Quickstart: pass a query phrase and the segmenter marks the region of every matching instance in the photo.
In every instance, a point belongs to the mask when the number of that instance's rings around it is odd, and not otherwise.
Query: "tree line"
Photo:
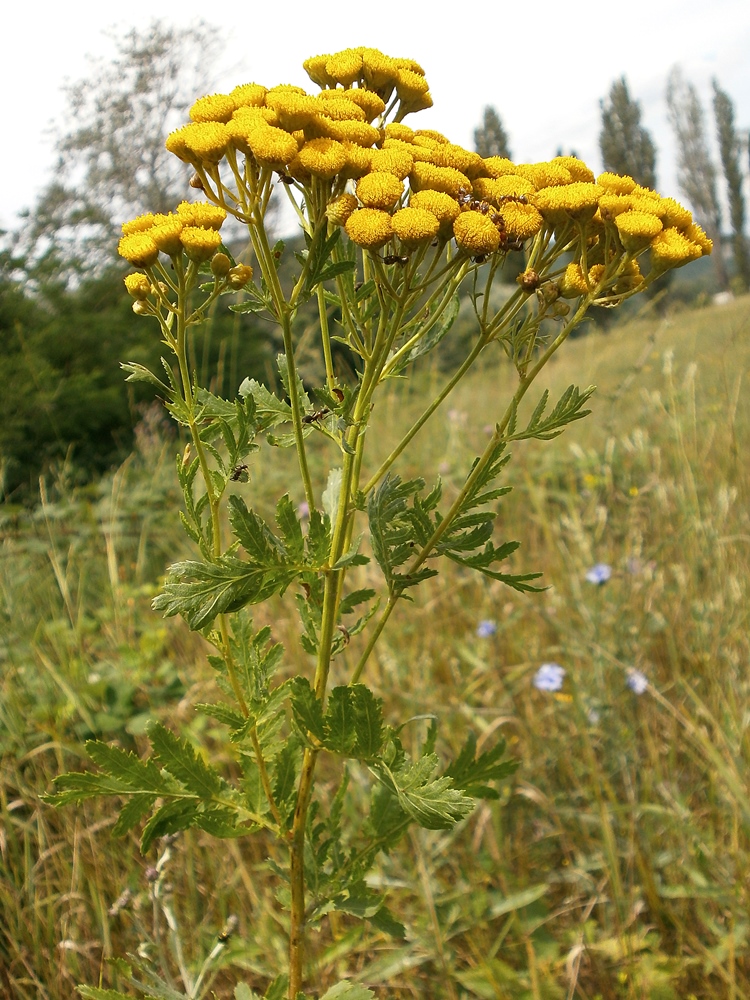
[[[167,212],[184,198],[188,179],[184,165],[164,150],[165,134],[185,120],[196,93],[210,90],[212,70],[221,48],[220,31],[204,23],[181,29],[156,20],[146,30],[117,35],[115,59],[93,61],[89,76],[66,87],[67,114],[57,130],[55,167],[48,183],[16,232],[3,234],[0,265],[0,500],[30,500],[37,494],[39,473],[64,464],[81,482],[90,479],[129,453],[146,398],[123,383],[117,362],[133,359],[154,368],[162,348],[131,316],[129,300],[122,290],[123,268],[115,253],[120,223],[148,208]],[[676,68],[669,78],[666,101],[677,140],[680,189],[696,217],[719,246],[724,229],[719,197],[720,181],[724,181],[729,212],[732,275],[728,271],[722,253],[714,253],[718,288],[750,289],[750,262],[745,234],[742,152],[748,137],[737,130],[733,101],[714,80],[713,110],[721,167],[715,165],[709,151],[708,123],[695,88]],[[207,326],[193,362],[231,386],[247,375],[264,380],[277,347],[273,331],[249,315],[222,313]],[[622,76],[601,102],[600,146],[604,169],[631,175],[639,184],[656,187],[656,146],[641,119],[641,108]],[[488,105],[474,134],[475,148],[482,156],[510,156],[509,139],[497,109]]]

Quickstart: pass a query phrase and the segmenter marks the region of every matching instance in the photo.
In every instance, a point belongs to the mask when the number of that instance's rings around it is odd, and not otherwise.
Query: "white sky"
[[[425,67],[435,106],[407,121],[438,129],[471,149],[473,132],[487,103],[495,105],[509,134],[513,155],[517,161],[541,160],[573,149],[598,173],[599,99],[607,94],[613,80],[625,73],[632,96],[641,101],[644,119],[657,145],[659,186],[663,194],[677,195],[673,148],[664,99],[667,74],[676,62],[697,86],[708,112],[713,75],[734,100],[739,127],[750,127],[750,3],[746,0],[663,0],[640,3],[533,0],[475,0],[442,5],[389,0],[345,5],[325,0],[282,0],[211,5],[197,0],[152,0],[143,6],[125,5],[126,16],[118,22],[118,7],[102,1],[70,0],[58,5],[19,3],[4,8],[0,82],[4,99],[5,148],[0,159],[0,228],[14,228],[18,211],[31,205],[51,173],[56,159],[45,128],[60,116],[65,104],[60,85],[87,75],[87,55],[107,55],[113,44],[102,33],[112,25],[146,27],[155,17],[182,26],[201,18],[224,30],[228,43],[217,81],[217,91],[252,80],[268,86],[287,81],[315,89],[300,66],[306,56],[365,43],[392,55],[413,57]]]

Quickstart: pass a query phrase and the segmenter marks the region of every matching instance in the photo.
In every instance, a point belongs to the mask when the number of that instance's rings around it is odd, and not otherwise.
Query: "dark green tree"
[[[717,190],[717,171],[710,155],[703,110],[694,85],[685,80],[679,67],[675,67],[670,74],[667,89],[668,116],[677,140],[678,170],[678,182],[680,189],[692,208],[697,221],[701,224],[714,243],[713,257],[717,282],[720,288],[728,289],[728,277],[721,246],[721,214]]]
[[[209,75],[219,50],[220,33],[203,22],[181,29],[156,19],[144,30],[135,29],[115,36],[115,58],[92,58],[90,74],[66,87],[67,112],[55,129],[58,160],[52,179],[29,214],[22,235],[26,253],[37,275],[100,271],[114,260],[120,222],[144,211],[168,211],[186,196],[190,169],[163,148],[167,133],[184,122],[194,98],[209,87]]]
[[[714,95],[713,104],[721,162],[726,184],[730,220],[733,234],[733,255],[737,282],[744,291],[750,286],[750,260],[745,232],[745,203],[742,189],[743,179],[740,163],[741,141],[735,127],[735,112],[733,102],[727,93],[720,88],[718,81],[715,77],[712,82]]]
[[[492,106],[486,106],[483,113],[482,124],[474,130],[474,142],[475,150],[483,157],[499,156],[500,157],[511,158],[508,137],[497,110]]]
[[[599,145],[605,170],[633,177],[639,184],[652,188],[656,187],[656,149],[649,132],[641,123],[641,104],[631,98],[624,75],[612,84],[607,100],[600,101],[602,123],[599,138]]]

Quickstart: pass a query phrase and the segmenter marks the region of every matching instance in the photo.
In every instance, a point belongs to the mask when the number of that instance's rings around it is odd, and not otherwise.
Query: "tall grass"
[[[749,484],[744,454],[749,436],[750,303],[746,297],[729,306],[634,322],[575,340],[547,373],[552,395],[571,383],[598,383],[591,417],[569,429],[556,445],[518,445],[508,473],[515,491],[501,502],[497,533],[523,542],[513,568],[543,571],[544,594],[522,596],[453,568],[425,585],[420,602],[394,615],[370,674],[393,717],[438,715],[442,743],[458,746],[470,728],[484,741],[503,730],[522,766],[497,803],[485,804],[456,834],[418,833],[385,860],[378,875],[408,933],[402,942],[334,918],[315,944],[321,986],[343,972],[358,974],[383,997],[646,1000],[750,997],[748,890],[750,863],[748,570],[750,561]],[[152,426],[135,457],[90,496],[51,493],[33,516],[6,523],[0,586],[3,594],[2,791],[0,982],[10,998],[69,998],[77,981],[117,983],[105,959],[134,950],[152,933],[147,869],[155,859],[138,859],[134,842],[113,842],[106,805],[54,813],[36,799],[60,769],[79,766],[81,740],[92,735],[137,747],[150,716],[192,732],[232,763],[218,733],[191,711],[213,683],[199,639],[147,609],[159,574],[184,544],[173,524],[172,452]],[[273,919],[263,843],[230,843],[221,851],[190,833],[171,847],[170,872],[187,963],[199,961],[232,910],[242,919],[214,988],[223,998],[239,976],[262,986],[285,934]],[[486,435],[495,393],[512,378],[498,355],[458,391],[434,430],[422,432],[420,463],[440,473],[450,494]],[[420,388],[397,386],[383,408],[380,446],[386,455],[392,426],[419,413]],[[262,453],[247,490],[260,506],[270,502],[285,474],[284,459]],[[567,672],[561,692],[537,691],[532,678],[542,662],[558,662]],[[275,633],[297,658],[294,623],[279,603],[266,611]],[[597,562],[612,566],[612,577],[601,586],[587,582],[585,573]],[[641,695],[627,685],[635,670],[649,682]],[[426,722],[414,721],[405,738],[423,740]],[[481,620],[496,624],[493,636],[476,635]],[[127,887],[131,901],[114,905]]]

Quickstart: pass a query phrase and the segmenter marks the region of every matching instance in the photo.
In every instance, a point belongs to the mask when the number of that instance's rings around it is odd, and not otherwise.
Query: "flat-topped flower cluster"
[[[644,284],[637,258],[648,251],[651,277],[710,253],[713,245],[687,209],[626,177],[604,172],[597,178],[580,159],[563,155],[542,163],[518,164],[501,157],[483,158],[434,130],[409,128],[401,119],[433,104],[422,67],[411,59],[394,59],[372,48],[360,47],[308,59],[303,66],[321,91],[313,96],[300,87],[285,84],[269,88],[253,83],[240,85],[229,93],[203,96],[191,107],[191,122],[168,135],[167,148],[196,170],[191,185],[202,190],[213,205],[181,204],[173,216],[143,216],[125,225],[119,253],[136,266],[150,266],[160,251],[169,255],[184,251],[193,261],[207,260],[219,247],[218,227],[229,212],[250,225],[261,225],[272,187],[278,180],[301,193],[304,225],[312,229],[325,218],[366,251],[387,250],[398,259],[430,244],[454,252],[457,261],[522,249],[534,237],[571,253],[573,259],[559,276],[558,293],[567,298],[589,295],[595,301],[614,305]]]

